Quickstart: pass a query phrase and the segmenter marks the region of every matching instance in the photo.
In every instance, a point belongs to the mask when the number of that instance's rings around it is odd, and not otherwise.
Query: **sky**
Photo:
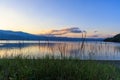
[[[86,31],[87,33],[87,37],[109,37],[114,35],[120,33],[120,0],[0,0],[0,28],[1,30],[5,30],[22,31],[34,34],[49,34],[54,35],[56,34],[50,33],[56,31],[55,33],[59,32],[63,34],[56,35],[57,36],[65,36],[76,37],[80,37],[82,30],[83,32]],[[68,31],[72,29],[74,29],[79,32],[70,31]],[[65,32],[65,34],[62,33],[63,32]],[[68,32],[64,31],[67,30]]]

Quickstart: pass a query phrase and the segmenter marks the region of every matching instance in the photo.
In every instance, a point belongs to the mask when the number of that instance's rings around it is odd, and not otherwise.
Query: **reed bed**
[[[12,58],[5,58],[5,57],[0,59],[0,80],[120,80],[120,69],[110,64],[98,63],[100,62],[87,60],[70,59],[71,58],[67,59],[66,58],[62,59],[56,59],[53,57],[48,57],[41,59],[42,58],[33,59],[35,58],[29,59],[26,57],[17,56]]]

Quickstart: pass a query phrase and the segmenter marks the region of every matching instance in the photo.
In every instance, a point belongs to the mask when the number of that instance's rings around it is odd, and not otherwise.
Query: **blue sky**
[[[46,33],[51,30],[60,30],[66,28],[78,27],[79,28],[82,30],[86,30],[89,37],[90,36],[95,35],[99,35],[100,37],[109,36],[119,33],[120,27],[120,0],[0,0],[0,29],[8,30],[23,31],[36,34],[45,33]],[[94,33],[94,31],[97,31],[97,33]],[[67,36],[72,34],[67,34],[69,35],[64,35]],[[77,36],[79,36],[78,33]]]

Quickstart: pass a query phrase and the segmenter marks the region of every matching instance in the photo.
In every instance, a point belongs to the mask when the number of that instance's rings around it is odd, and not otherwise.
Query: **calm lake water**
[[[98,41],[90,42],[83,42],[85,43],[79,42],[63,42],[47,41],[0,41],[0,56],[3,57],[15,56],[20,55],[33,57],[37,58],[38,57],[42,58],[46,56],[46,55],[53,56],[56,58],[69,57],[76,58],[84,60],[120,60],[120,44],[118,43],[102,42],[96,42]]]

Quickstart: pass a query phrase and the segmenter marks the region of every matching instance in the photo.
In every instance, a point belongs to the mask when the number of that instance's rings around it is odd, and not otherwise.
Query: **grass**
[[[16,57],[12,59],[4,58],[0,59],[0,80],[120,80],[120,70],[112,65],[108,64],[103,64],[96,61],[84,61],[72,59],[61,59],[63,60],[57,59],[51,59],[47,58],[43,59],[23,59],[19,57]]]

